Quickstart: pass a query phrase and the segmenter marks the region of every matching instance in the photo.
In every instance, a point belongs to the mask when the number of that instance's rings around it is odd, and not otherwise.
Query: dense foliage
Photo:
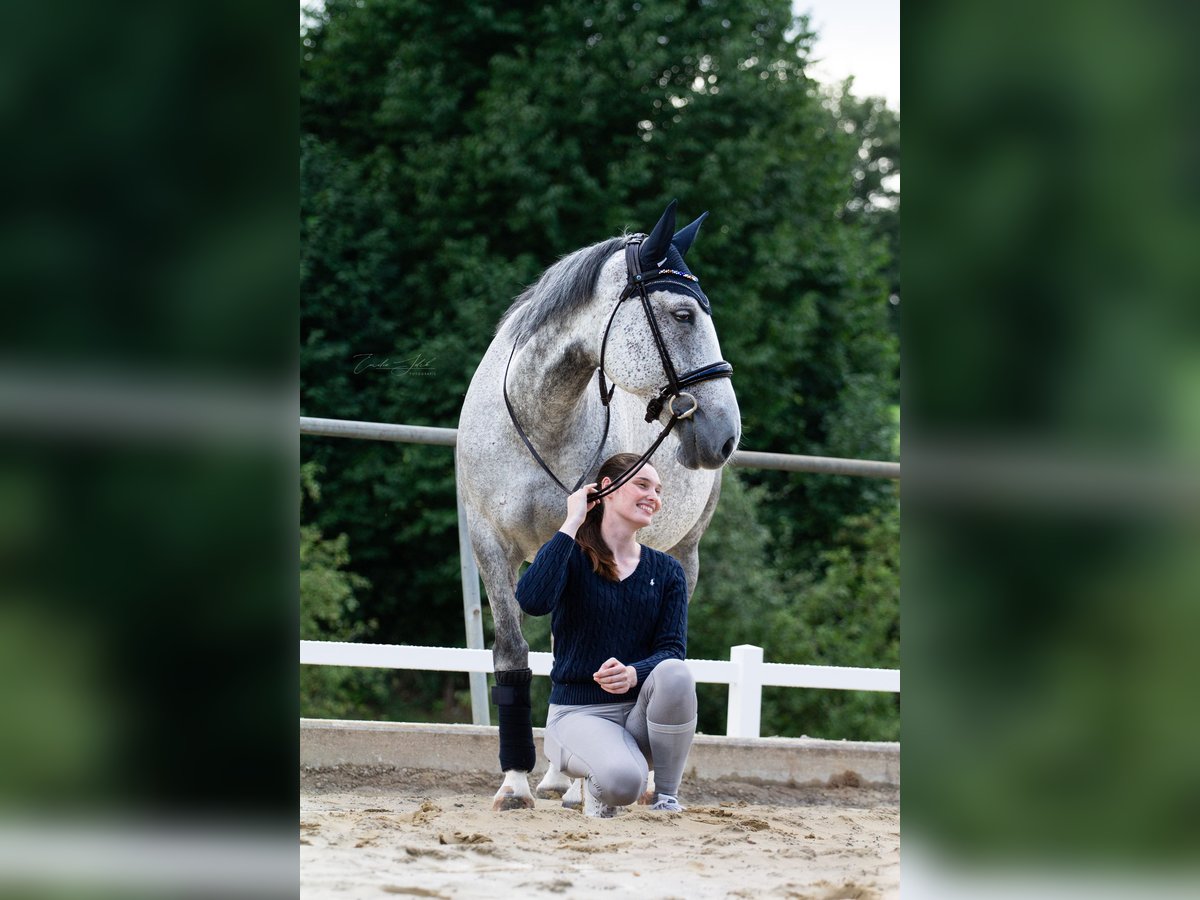
[[[898,205],[879,202],[885,177],[898,172],[898,118],[879,103],[815,85],[803,72],[812,36],[782,0],[722,5],[706,0],[520,3],[329,0],[320,18],[301,33],[301,402],[304,415],[454,427],[468,381],[510,299],[560,255],[625,230],[648,229],[673,197],[685,217],[713,211],[688,259],[712,299],[724,356],[734,364],[746,449],[879,459],[895,454],[898,349],[889,318],[889,296],[897,293],[894,253]],[[772,661],[894,665],[899,650],[894,491],[885,481],[740,470],[726,475],[726,497],[702,549],[702,574],[692,614],[692,656],[726,656],[733,637],[763,645]],[[370,582],[357,591],[360,618],[374,622],[373,640],[462,645],[452,455],[440,447],[305,438],[302,457],[323,467],[324,502],[306,509],[306,522],[348,540],[349,570]],[[895,697],[802,699],[767,700],[763,730],[863,739],[896,736]],[[364,695],[358,716],[390,715],[404,706],[459,717],[466,678],[406,675]]]

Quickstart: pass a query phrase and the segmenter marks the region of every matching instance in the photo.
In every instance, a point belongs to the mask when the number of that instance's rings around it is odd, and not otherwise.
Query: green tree
[[[900,504],[894,501],[869,514],[849,517],[836,537],[836,547],[822,552],[823,573],[818,579],[806,574],[790,587],[788,600],[772,611],[767,624],[774,645],[782,648],[788,659],[767,655],[771,661],[874,668],[900,668],[899,572],[900,552]],[[763,733],[861,740],[900,740],[899,695],[892,693],[771,688],[763,688]]]
[[[877,458],[893,453],[897,347],[888,323],[890,249],[856,210],[862,142],[804,72],[813,35],[783,0],[728,5],[701,0],[516,3],[329,0],[317,22],[301,33],[301,403],[303,414],[454,427],[464,391],[501,315],[516,294],[558,256],[622,230],[649,227],[673,197],[685,211],[714,211],[689,260],[708,288],[725,357],[733,362],[747,449]],[[352,568],[372,583],[361,595],[363,614],[379,621],[380,640],[456,645],[462,642],[452,456],[446,448],[305,438],[302,456],[324,466],[328,500],[305,519],[330,532],[346,533],[355,552]],[[746,486],[760,486],[758,512],[782,578],[819,577],[835,531],[848,516],[872,514],[889,501],[887,488],[871,480],[745,472]],[[365,355],[428,361],[424,376],[359,368]],[[447,696],[449,679],[431,675],[422,688],[431,697]]]
[[[887,281],[892,333],[898,333],[901,289],[900,276],[900,115],[888,107],[883,99],[878,97],[856,98],[851,92],[852,78],[841,85],[829,89],[827,102],[838,117],[842,128],[857,136],[860,142],[858,153],[859,162],[854,172],[854,197],[847,206],[846,217],[850,222],[862,222],[886,248],[889,259],[884,271]]]
[[[770,558],[770,531],[759,521],[758,510],[765,499],[765,489],[746,487],[738,471],[728,469],[723,472],[721,500],[713,520],[701,541],[701,574],[689,609],[688,656],[703,659],[728,659],[731,646],[747,643],[763,646],[769,660],[784,649],[771,641],[768,625],[782,604],[779,575]],[[728,693],[727,685],[697,685],[699,705],[699,730],[711,734],[725,734]]]
[[[300,633],[302,639],[316,640],[336,638],[349,639],[366,630],[368,625],[354,619],[354,614],[358,606],[354,591],[369,588],[369,581],[346,568],[350,561],[346,534],[327,540],[316,525],[308,524],[300,527]],[[301,466],[301,501],[319,502],[321,494],[318,480],[319,466],[311,462]]]
[[[366,579],[347,569],[350,560],[345,533],[327,540],[316,525],[308,524],[300,528],[300,635],[302,640],[356,640],[369,634],[371,624],[359,618],[355,593],[370,587]],[[300,671],[301,715],[321,717],[353,717],[379,689],[381,680],[375,670],[303,665]],[[316,463],[310,462],[301,466],[301,504],[320,502],[319,468]]]
[[[725,470],[720,507],[702,541],[702,574],[689,611],[689,657],[727,660],[731,646],[748,642],[763,648],[766,662],[889,668],[899,668],[899,507],[895,502],[869,515],[851,517],[837,537],[837,546],[822,554],[823,574],[789,578],[771,556],[769,530],[758,521],[765,489],[745,486],[738,470]],[[899,740],[898,697],[884,693],[764,688],[761,727],[763,735],[812,736],[866,740]],[[698,685],[701,731],[725,733],[728,690],[724,685]]]

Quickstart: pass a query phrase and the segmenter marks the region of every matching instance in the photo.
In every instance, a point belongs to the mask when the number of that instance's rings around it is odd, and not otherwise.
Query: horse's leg
[[[495,626],[493,657],[496,682],[492,692],[492,700],[497,705],[499,717],[500,765],[505,774],[503,782],[493,799],[493,811],[535,807],[528,785],[528,774],[534,766],[536,758],[532,735],[530,690],[531,672],[528,666],[528,645],[521,632],[519,611],[514,592],[516,571],[520,561],[514,562],[490,533],[485,535],[482,527],[471,532],[478,567],[486,588]]]
[[[647,785],[646,789],[642,796],[637,801],[639,805],[645,805],[652,804],[656,799],[656,791],[654,783],[654,773],[652,769],[648,774]]]
[[[548,734],[544,739],[544,747],[548,763],[547,771],[535,789],[535,794],[538,798],[547,799],[557,799],[570,791],[573,783],[559,768],[556,756],[551,750],[551,742]],[[551,650],[554,646],[553,634],[551,634]]]
[[[583,800],[583,778],[571,779],[569,783],[569,788],[563,796],[562,801],[562,806],[568,809],[577,810],[582,808]]]
[[[556,762],[551,758],[547,771],[537,786],[535,793],[537,797],[544,799],[552,799],[560,797],[569,792],[573,783],[560,770]]]

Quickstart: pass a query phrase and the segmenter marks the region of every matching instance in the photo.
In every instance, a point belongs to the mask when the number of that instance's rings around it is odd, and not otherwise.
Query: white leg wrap
[[[583,802],[583,779],[576,779],[571,781],[570,788],[563,797],[562,804],[564,808],[573,809],[581,809]]]
[[[655,789],[654,776],[654,772],[652,769],[648,774],[646,790],[637,802],[641,805],[648,805],[654,803],[656,799],[657,793]]]
[[[567,793],[571,787],[571,780],[559,770],[558,766],[551,760],[548,769],[536,788],[536,796],[543,799],[555,799]]]

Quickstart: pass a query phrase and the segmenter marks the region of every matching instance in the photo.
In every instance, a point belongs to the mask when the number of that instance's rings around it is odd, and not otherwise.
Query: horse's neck
[[[595,375],[595,360],[583,338],[572,336],[535,335],[514,357],[510,369],[508,387],[511,402],[516,409],[527,432],[540,438],[541,444],[550,447],[562,444],[570,445],[577,436],[572,433],[588,419],[588,390]]]

